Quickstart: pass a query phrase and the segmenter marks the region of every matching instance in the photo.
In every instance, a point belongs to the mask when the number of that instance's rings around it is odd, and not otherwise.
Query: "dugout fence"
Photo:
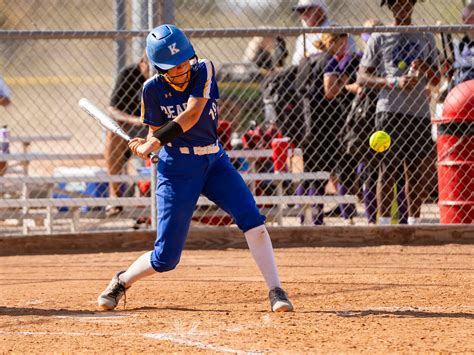
[[[186,29],[199,55],[215,62],[220,91],[221,142],[227,146],[231,158],[257,197],[257,202],[271,223],[284,226],[366,224],[372,221],[367,215],[378,218],[374,211],[378,169],[373,167],[377,154],[369,148],[368,138],[376,129],[373,112],[362,120],[357,117],[356,96],[356,74],[364,47],[363,33],[409,33],[435,37],[433,47],[416,49],[435,59],[441,80],[440,85],[429,87],[422,93],[429,98],[429,115],[407,126],[405,121],[395,124],[394,131],[408,131],[397,140],[412,140],[428,128],[431,133],[404,153],[415,162],[423,154],[427,166],[422,176],[407,176],[401,171],[392,171],[393,187],[381,195],[381,199],[389,200],[393,223],[406,223],[410,206],[404,190],[408,180],[420,192],[409,198],[421,200],[421,223],[436,224],[440,222],[437,162],[435,147],[438,129],[430,124],[430,117],[442,117],[444,98],[454,86],[453,78],[459,44],[466,32],[474,30],[474,25],[462,25],[460,18],[465,1],[426,1],[418,4],[413,15],[417,26],[399,27],[388,26],[391,14],[372,1],[328,0],[328,17],[336,26],[318,28],[318,33],[349,34],[350,56],[330,67],[331,54],[325,64],[308,61],[308,68],[295,64],[293,56],[303,35],[303,52],[314,52],[314,30],[302,27],[297,13],[292,10],[297,1],[109,1],[100,3],[76,0],[66,5],[44,0],[38,7],[17,0],[18,11],[3,16],[0,33],[2,74],[12,93],[12,103],[3,110],[1,120],[10,133],[9,152],[0,153],[0,161],[9,163],[1,178],[0,234],[7,235],[22,233],[63,233],[72,229],[76,231],[129,230],[133,228],[153,229],[153,199],[147,186],[152,170],[134,158],[119,176],[110,177],[104,159],[104,132],[79,109],[77,102],[82,97],[88,98],[106,111],[117,73],[123,65],[134,63],[142,52],[144,40],[149,28],[163,21],[171,21]],[[232,222],[223,213],[203,198],[197,208],[194,224],[227,225]],[[461,154],[465,161],[473,161],[471,112],[470,121],[451,132],[451,136],[463,136]],[[452,182],[472,199],[473,167],[462,170],[461,182]],[[324,80],[344,76],[345,84],[330,95],[324,92]],[[108,181],[122,182],[123,200],[110,198],[107,191]],[[416,100],[401,101],[401,106],[414,117],[422,116]],[[123,212],[113,217],[107,216],[104,209],[107,205],[124,206]],[[413,49],[400,47],[401,54],[414,59]],[[379,20],[386,25],[364,26],[365,20]],[[399,57],[400,70],[408,72],[410,65]],[[358,144],[357,152],[351,150],[351,139]],[[59,140],[47,136],[68,137]]]

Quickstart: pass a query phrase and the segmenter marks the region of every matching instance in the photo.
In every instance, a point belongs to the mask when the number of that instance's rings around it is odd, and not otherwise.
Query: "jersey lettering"
[[[187,103],[183,103],[182,105],[178,104],[174,106],[171,105],[167,106],[160,106],[160,107],[162,111],[169,119],[173,119],[175,118],[181,113],[186,110],[187,106]]]
[[[217,106],[215,102],[213,102],[212,105],[211,109],[210,109],[209,113],[211,116],[213,121],[214,120],[215,120],[217,116]]]

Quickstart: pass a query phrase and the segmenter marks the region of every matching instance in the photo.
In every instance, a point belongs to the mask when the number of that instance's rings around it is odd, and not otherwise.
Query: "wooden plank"
[[[289,181],[312,180],[326,180],[330,178],[330,173],[321,171],[322,172],[304,173],[247,173],[241,174],[244,180],[247,181],[273,180],[274,181]]]
[[[100,198],[50,198],[28,199],[4,199],[0,200],[0,208],[10,208],[27,207],[31,208],[52,207],[66,207],[97,206],[104,206],[111,205],[116,206],[120,205],[125,206],[151,206],[151,197]],[[337,196],[255,196],[256,204],[268,205],[289,204],[302,204],[306,205],[322,203],[358,203],[357,197],[353,195]],[[198,201],[198,206],[214,206],[213,202],[204,197],[200,197]]]
[[[323,227],[268,227],[275,248],[306,247],[355,247],[385,245],[435,245],[455,243],[460,244],[474,244],[474,225],[417,225],[413,226]],[[131,231],[125,232],[116,231],[104,233],[87,233],[55,235],[43,235],[11,237],[0,237],[0,255],[71,254],[81,253],[118,252],[140,250],[152,250],[155,237],[155,231]],[[192,227],[190,231],[186,245],[186,249],[219,249],[238,248],[246,249],[247,245],[241,231],[233,227]]]
[[[104,159],[103,154],[93,153],[73,153],[69,154],[59,153],[36,153],[33,152],[29,153],[12,153],[8,154],[2,153],[0,155],[0,161],[35,161],[72,160],[100,160]],[[227,152],[230,157],[259,158],[269,158],[273,154],[271,150],[242,150],[238,151],[231,151]]]
[[[60,161],[83,160],[103,160],[104,158],[103,154],[77,153],[72,154],[56,153],[11,153],[10,154],[0,153],[0,161]]]
[[[354,195],[349,195],[339,196],[335,195],[319,196],[302,196],[284,195],[282,196],[255,196],[255,200],[257,204],[268,205],[289,204],[300,204],[304,205],[334,203],[358,203],[358,198]],[[198,206],[214,205],[213,202],[204,197],[200,197],[198,200]]]
[[[57,160],[85,160],[94,159],[98,160],[103,159],[103,154],[93,153],[73,153],[69,154],[59,153],[36,153],[32,152],[30,153],[20,153],[0,154],[0,161],[14,160],[18,161]],[[272,158],[273,152],[270,148],[265,150],[231,150],[226,153],[232,158],[239,158],[239,157],[252,159],[263,158]]]
[[[63,134],[59,135],[19,135],[11,136],[10,138],[10,142],[17,142],[26,143],[39,142],[60,141],[67,141],[72,139],[72,134]]]
[[[97,183],[104,182],[125,182],[132,183],[145,180],[149,180],[150,176],[148,175],[109,175],[105,173],[93,176],[89,175],[85,176],[84,175],[76,176],[29,176],[7,177],[0,177],[0,185],[5,184],[21,185],[22,184],[41,184],[45,183],[76,182],[93,182]]]
[[[149,206],[151,203],[151,198],[147,197],[124,197],[122,198],[60,198],[28,199],[24,200],[20,199],[6,199],[0,200],[0,208],[10,208],[27,207],[31,208],[54,207],[77,207],[88,206],[92,207],[97,206],[105,206],[109,205],[114,206]]]
[[[150,179],[150,175],[109,175],[105,173],[92,176],[88,175],[68,176],[29,176],[7,177],[0,177],[0,184],[31,184],[48,183],[71,182],[129,182],[131,183]],[[246,181],[259,181],[263,180],[282,181],[318,180],[324,180],[328,179],[330,174],[326,172],[317,172],[313,173],[283,173],[279,174],[271,173],[256,173],[242,174],[243,179]]]
[[[226,151],[227,155],[231,158],[254,158],[252,159],[261,158],[268,158],[272,157],[273,153],[274,152],[270,149],[259,149],[255,150],[232,150]]]

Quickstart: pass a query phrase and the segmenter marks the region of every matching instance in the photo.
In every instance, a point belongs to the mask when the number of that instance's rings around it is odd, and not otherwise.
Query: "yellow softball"
[[[370,136],[369,143],[371,148],[375,151],[380,153],[386,151],[390,146],[391,142],[391,138],[389,134],[384,131],[376,131]]]

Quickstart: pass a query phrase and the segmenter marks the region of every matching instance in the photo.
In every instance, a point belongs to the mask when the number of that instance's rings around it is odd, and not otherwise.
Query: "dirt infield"
[[[278,249],[276,253],[284,284],[294,301],[296,312],[289,314],[274,314],[269,312],[266,289],[247,250],[186,251],[176,271],[151,277],[136,284],[127,293],[127,305],[114,312],[97,311],[94,301],[114,273],[134,260],[141,252],[70,255],[14,256],[0,257],[0,352],[33,353],[69,352],[142,353],[175,352],[372,352],[416,352],[423,351],[474,352],[474,282],[474,245],[446,245],[442,246],[386,246],[355,248],[310,248]]]

